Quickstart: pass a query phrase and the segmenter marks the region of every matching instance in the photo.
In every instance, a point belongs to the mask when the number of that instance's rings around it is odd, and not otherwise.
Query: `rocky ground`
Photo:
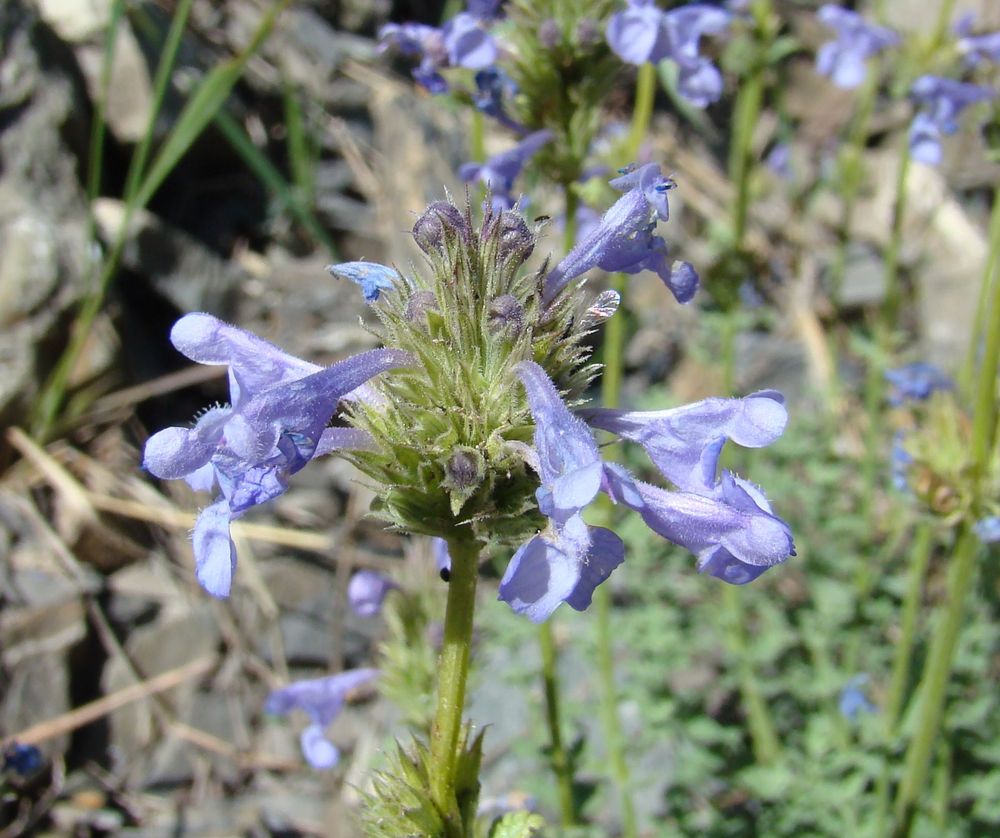
[[[357,618],[345,607],[347,579],[358,566],[424,574],[427,546],[405,542],[364,517],[369,497],[346,465],[333,460],[299,475],[291,492],[239,528],[240,584],[231,601],[213,602],[194,583],[187,535],[200,500],[183,487],[155,483],[139,469],[141,447],[150,430],[181,423],[226,392],[219,370],[187,367],[166,341],[169,325],[184,311],[206,310],[265,336],[296,354],[322,364],[373,345],[360,294],[325,274],[330,255],[295,223],[215,126],[210,126],[137,219],[111,291],[72,377],[73,397],[53,440],[42,447],[23,431],[43,382],[65,346],[78,305],[123,217],[124,174],[152,107],[155,61],[174,3],[138,3],[120,31],[107,108],[107,147],[97,201],[88,202],[86,164],[109,0],[7,0],[0,7],[0,422],[0,736],[41,747],[45,767],[27,779],[9,776],[0,801],[0,835],[351,835],[347,813],[396,723],[393,708],[373,695],[360,695],[333,727],[333,738],[352,758],[322,776],[304,769],[297,745],[296,721],[264,718],[261,708],[267,691],[291,678],[370,663],[381,622]],[[237,86],[226,111],[278,168],[288,171],[286,109],[289,92],[299,104],[314,148],[311,205],[341,258],[406,263],[417,257],[406,231],[427,201],[463,191],[454,173],[467,148],[462,115],[421,94],[376,56],[373,34],[379,23],[431,10],[354,1],[294,5]],[[764,284],[780,314],[774,329],[745,334],[738,388],[780,387],[804,405],[833,364],[821,328],[833,318],[819,272],[835,245],[836,201],[828,195],[804,218],[796,205],[815,149],[847,119],[847,104],[814,95],[818,80],[803,61],[785,105],[803,124],[792,150],[799,186],[761,172],[749,241],[774,269]],[[911,180],[907,266],[917,290],[911,316],[929,355],[947,364],[961,355],[984,252],[984,206],[955,200],[938,170],[923,168]],[[631,300],[638,326],[629,350],[629,393],[670,377],[679,399],[711,392],[712,365],[683,352],[694,313],[676,311],[653,279],[637,278]],[[160,127],[164,132],[183,106],[185,86],[244,46],[262,12],[252,0],[197,1]],[[700,221],[723,217],[732,194],[714,147],[660,115],[652,151],[679,173],[675,216]],[[877,175],[856,215],[857,237],[838,316],[847,320],[879,296],[877,250],[886,239],[897,152],[885,142],[872,169]],[[955,149],[948,174],[972,195],[996,179],[998,169],[962,165],[981,156]],[[517,753],[491,756],[486,791],[498,795],[517,790]],[[476,693],[484,717],[502,719],[523,685]],[[761,123],[757,147],[767,148],[776,126]],[[701,245],[693,239],[682,246],[697,264]]]

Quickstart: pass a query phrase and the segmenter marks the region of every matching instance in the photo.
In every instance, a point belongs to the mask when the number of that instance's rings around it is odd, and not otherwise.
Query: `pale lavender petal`
[[[318,770],[326,770],[335,766],[339,760],[339,751],[334,744],[325,737],[324,728],[316,724],[311,724],[304,729],[300,736],[300,743],[304,757],[312,767]]]
[[[519,548],[512,558],[500,583],[498,599],[508,603],[516,613],[525,615],[534,622],[539,623],[547,619],[559,604],[571,595],[580,581],[580,565],[577,557],[568,556],[563,550],[540,536],[536,536]]]
[[[239,374],[241,385],[250,392],[284,381],[294,380],[316,372],[320,367],[297,358],[251,333],[228,324],[211,315],[203,313],[191,313],[180,318],[173,326],[170,337],[173,344],[185,356],[199,363],[207,364],[228,365]],[[232,400],[235,405],[239,400],[239,393],[232,393]]]
[[[444,45],[451,65],[474,69],[481,69],[493,65],[499,56],[497,46],[492,36],[481,27],[476,17],[466,13],[460,13],[450,20],[442,30]]]
[[[274,714],[286,714],[295,709],[301,710],[308,714],[313,723],[324,728],[331,723],[341,710],[348,693],[374,680],[379,674],[378,669],[368,668],[343,671],[334,675],[311,679],[297,681],[271,692],[265,704],[265,711]]]
[[[227,501],[220,500],[205,508],[198,517],[193,533],[193,545],[196,568],[196,576],[199,582],[208,593],[217,598],[224,598],[229,596],[236,565],[236,554],[229,530],[231,518],[231,511]]]
[[[719,492],[713,496],[684,492],[669,492],[639,481],[632,481],[639,497],[624,493],[611,495],[615,499],[638,511],[647,525],[661,536],[695,553],[709,572],[716,569],[713,560],[722,562],[723,568],[732,566],[733,560],[750,568],[766,568],[784,561],[795,552],[790,530],[783,521],[756,504],[750,494],[724,472]],[[725,581],[742,584],[744,574],[722,576]],[[718,553],[719,548],[725,549],[726,554]]]
[[[622,438],[642,445],[661,472],[679,488],[694,491],[708,491],[715,485],[718,458],[722,444],[727,438],[746,447],[762,447],[770,444],[781,436],[787,423],[787,415],[782,396],[775,391],[762,391],[740,399],[711,398],[676,409],[659,411],[633,411],[597,409],[582,410],[580,414],[591,426],[615,433]]]
[[[178,479],[183,478],[204,467],[209,461],[216,448],[217,443],[210,440],[202,439],[194,429],[172,427],[158,432],[149,438],[144,448],[143,459],[143,468],[161,479]]]
[[[216,481],[216,473],[213,465],[209,462],[192,472],[184,476],[185,482],[189,485],[192,490],[208,492],[214,488]]]
[[[913,160],[932,166],[940,165],[943,155],[941,141],[941,132],[938,126],[928,114],[922,112],[916,114],[909,128],[909,133],[908,137],[910,153]]]
[[[372,450],[376,444],[370,434],[364,430],[347,427],[332,427],[324,429],[315,448],[314,457],[324,456],[335,451],[346,450]]]
[[[591,604],[593,593],[598,586],[606,580],[614,569],[624,562],[625,544],[615,533],[607,529],[598,527],[589,527],[591,542],[590,547],[581,565],[579,582],[566,599],[567,604],[578,611],[583,611]]]
[[[965,55],[967,63],[971,66],[975,66],[986,60],[1000,64],[1000,31],[976,36],[968,36],[960,38],[958,42],[958,50]]]
[[[535,447],[539,455],[540,474],[543,485],[551,485],[558,479],[578,472],[589,486],[590,467],[600,462],[600,455],[592,433],[585,424],[568,410],[545,371],[537,363],[525,361],[518,364],[515,370],[525,387],[531,412],[536,424]],[[569,499],[572,493],[568,488],[560,490],[560,500]]]
[[[681,66],[678,78],[678,93],[695,107],[704,108],[720,99],[722,95],[724,86],[722,74],[709,60],[702,58],[690,66]]]
[[[368,570],[361,570],[353,574],[349,582],[347,592],[348,602],[353,612],[359,617],[370,618],[377,616],[380,612],[385,599],[391,589],[398,587],[394,582],[376,571]]]
[[[641,5],[631,4],[628,8],[611,16],[606,29],[606,38],[609,46],[616,55],[628,64],[639,65],[649,62],[657,63],[665,57],[669,47],[663,13],[653,5]]]

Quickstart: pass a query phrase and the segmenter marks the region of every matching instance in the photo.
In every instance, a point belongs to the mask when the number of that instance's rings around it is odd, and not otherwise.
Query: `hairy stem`
[[[457,758],[469,665],[480,548],[469,533],[457,532],[447,539],[452,563],[448,590],[443,643],[439,659],[439,679],[437,707],[431,735],[431,798],[445,821],[448,838],[464,838],[455,789]]]

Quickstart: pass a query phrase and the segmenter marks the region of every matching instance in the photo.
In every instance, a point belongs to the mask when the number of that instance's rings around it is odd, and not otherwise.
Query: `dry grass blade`
[[[122,707],[164,691],[204,674],[213,668],[217,660],[215,656],[206,656],[91,702],[53,719],[42,722],[13,735],[10,740],[25,744],[37,744],[72,731],[105,716]]]

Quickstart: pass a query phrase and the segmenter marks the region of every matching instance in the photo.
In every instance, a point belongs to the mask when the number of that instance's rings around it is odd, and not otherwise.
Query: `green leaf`
[[[544,820],[540,815],[526,811],[507,813],[494,823],[488,834],[490,838],[535,838],[546,825]]]

